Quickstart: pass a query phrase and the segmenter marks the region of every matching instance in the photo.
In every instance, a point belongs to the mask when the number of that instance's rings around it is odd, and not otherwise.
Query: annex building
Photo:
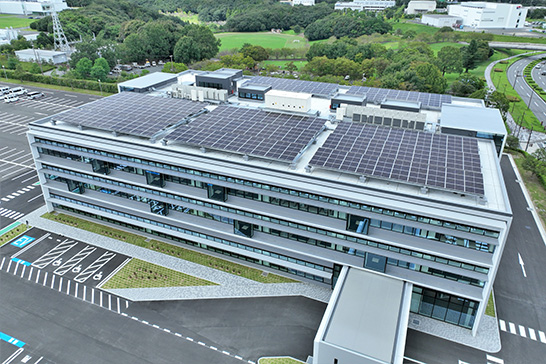
[[[528,10],[520,4],[481,2],[470,1],[458,4],[448,5],[448,15],[462,19],[462,24],[464,27],[483,28],[523,28]]]
[[[28,136],[48,210],[58,210],[130,229],[175,243],[226,255],[269,270],[276,270],[333,287],[344,269],[374,272],[393,284],[393,297],[408,297],[407,310],[476,332],[488,300],[510,226],[512,215],[498,160],[506,137],[499,111],[485,108],[482,101],[441,95],[265,77],[247,77],[239,70],[222,69],[214,72],[184,71],[169,86],[151,87],[165,80],[152,74],[139,78],[139,88],[153,90],[147,93],[124,92],[30,123]],[[316,343],[326,353],[339,339],[339,332],[325,328],[324,343]],[[343,287],[358,287],[351,279],[368,275],[343,273]],[[393,327],[384,333],[397,343],[398,331]],[[332,311],[331,322],[342,322],[348,318]],[[383,358],[393,353],[385,348],[375,354]],[[391,317],[407,317],[408,311]],[[351,295],[350,289],[343,289],[340,293]]]

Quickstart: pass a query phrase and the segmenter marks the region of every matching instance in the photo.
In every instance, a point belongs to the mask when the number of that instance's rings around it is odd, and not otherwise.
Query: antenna
[[[66,53],[69,54],[71,53],[71,49],[68,42],[63,30],[55,8],[55,1],[51,1],[53,2],[48,3],[50,12],[52,19],[53,24],[54,48]]]

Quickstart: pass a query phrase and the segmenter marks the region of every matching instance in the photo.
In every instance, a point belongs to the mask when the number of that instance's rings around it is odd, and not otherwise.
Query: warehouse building
[[[511,223],[511,211],[499,164],[498,147],[495,137],[476,137],[478,132],[496,136],[503,121],[498,113],[476,114],[491,119],[472,135],[461,132],[469,125],[457,126],[451,110],[442,118],[445,108],[460,107],[470,114],[485,109],[482,101],[442,95],[263,77],[242,77],[236,72],[223,70],[217,74],[186,71],[164,89],[148,93],[124,92],[30,123],[28,136],[48,210],[58,210],[126,228],[179,245],[187,245],[239,259],[266,270],[275,270],[334,287],[345,266],[395,279],[398,293],[410,300],[406,312],[393,312],[400,320],[410,312],[476,331],[485,309]],[[193,91],[208,88],[204,83],[213,84],[210,101],[204,91],[197,99]],[[246,96],[253,84],[255,92],[264,92],[264,99]],[[336,345],[336,335],[332,335],[325,345]],[[331,110],[333,96],[339,101],[335,110]],[[389,336],[403,334],[392,327]]]
[[[68,62],[67,54],[64,52],[48,50],[38,49],[23,49],[23,50],[14,51],[16,56],[20,61],[27,62],[42,62],[51,63],[55,65],[66,63]]]
[[[336,2],[334,9],[337,10],[373,11],[381,11],[389,7],[392,7],[396,5],[396,2],[392,0],[356,0],[351,2]]]
[[[525,20],[527,13],[527,9],[520,4],[481,2],[465,2],[453,5],[448,5],[448,15],[462,18],[462,24],[464,27],[483,28],[524,28]]]

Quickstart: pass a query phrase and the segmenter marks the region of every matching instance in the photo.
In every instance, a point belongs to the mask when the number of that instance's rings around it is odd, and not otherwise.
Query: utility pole
[[[529,135],[528,141],[525,149],[525,152],[527,152],[527,148],[528,149],[531,138],[533,132],[533,128],[532,126],[531,131]]]
[[[171,63],[171,72],[174,72],[174,66],[173,59],[173,55],[170,55]]]
[[[35,49],[34,44],[32,44],[32,48],[34,53],[34,56],[37,62],[40,67],[41,73],[43,76],[43,70],[40,57],[38,56],[39,54],[39,52],[37,56],[37,53]]]
[[[528,109],[530,109],[530,105],[534,94],[534,90],[532,88],[531,90],[531,94],[528,105]]]

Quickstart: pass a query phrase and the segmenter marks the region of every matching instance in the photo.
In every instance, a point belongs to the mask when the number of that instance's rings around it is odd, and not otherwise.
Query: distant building
[[[528,10],[520,4],[494,3],[482,2],[467,2],[455,5],[448,5],[448,15],[462,18],[462,25],[466,27],[468,26],[476,28],[523,28]]]
[[[56,11],[59,12],[68,8],[65,0],[20,0],[18,1],[15,0],[11,1],[0,1],[0,13],[6,14],[29,15],[45,15],[49,14],[50,10],[50,5],[54,6]]]
[[[404,11],[408,14],[420,14],[430,12],[435,10],[436,8],[436,1],[421,1],[413,0],[411,1],[410,1],[406,10]]]
[[[423,14],[421,19],[421,23],[424,24],[436,27],[455,27],[460,28],[463,21],[461,17],[452,16],[448,15],[432,14]]]
[[[293,6],[297,5],[310,6],[314,6],[315,4],[315,0],[281,0],[280,2],[281,4],[285,4]]]
[[[36,49],[25,49],[23,50],[15,51],[15,54],[20,61],[29,62],[36,62],[39,58],[40,62],[50,62],[54,64],[59,64],[68,62],[67,56],[65,52],[61,52],[48,50]]]
[[[380,11],[386,9],[386,8],[395,6],[397,2],[390,0],[359,0],[351,2],[337,2],[335,5],[335,10],[354,10],[361,11],[365,10],[370,11]]]

